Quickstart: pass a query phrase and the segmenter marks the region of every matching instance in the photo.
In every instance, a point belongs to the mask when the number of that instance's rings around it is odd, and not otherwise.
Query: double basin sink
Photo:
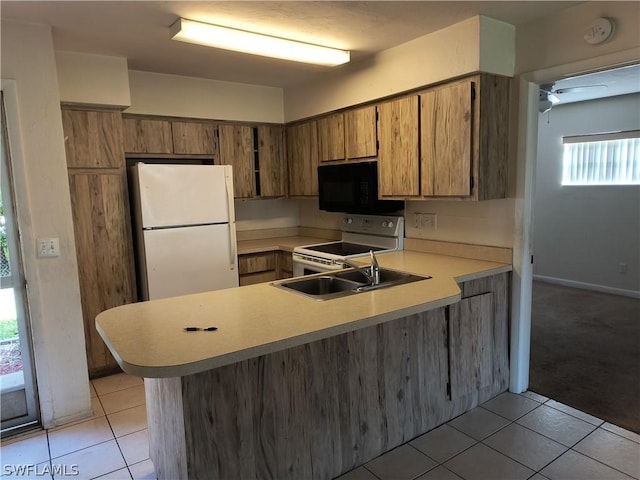
[[[361,270],[355,269],[342,270],[317,276],[299,277],[281,282],[273,283],[275,287],[301,294],[319,301],[343,297],[373,290],[405,284],[432,278],[428,276],[421,276],[399,271],[380,268],[379,283],[373,285]],[[364,269],[368,274],[371,270]]]

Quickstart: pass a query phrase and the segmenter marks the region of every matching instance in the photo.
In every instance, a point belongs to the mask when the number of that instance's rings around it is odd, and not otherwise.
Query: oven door
[[[293,275],[294,277],[338,270],[345,268],[342,264],[324,263],[322,260],[316,261],[307,256],[300,255],[293,252]]]

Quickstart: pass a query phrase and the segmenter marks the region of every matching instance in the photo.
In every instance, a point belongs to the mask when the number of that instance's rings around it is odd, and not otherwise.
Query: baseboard
[[[582,289],[617,295],[640,299],[640,291],[629,290],[606,286],[575,281],[540,275],[533,275],[533,279],[537,281],[565,286]]]

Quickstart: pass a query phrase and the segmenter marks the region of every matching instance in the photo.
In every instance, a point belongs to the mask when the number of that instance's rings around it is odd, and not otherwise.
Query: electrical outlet
[[[37,256],[40,258],[44,258],[59,257],[60,253],[59,244],[59,238],[37,238]]]
[[[413,214],[414,216],[414,228],[418,230],[433,230],[437,229],[437,215],[428,213],[421,213],[417,212]]]
[[[429,229],[433,230],[437,229],[437,214],[432,214],[426,213],[421,215],[421,227],[419,228],[425,229]]]
[[[619,273],[627,273],[628,269],[628,264],[623,262],[620,262],[619,265]]]

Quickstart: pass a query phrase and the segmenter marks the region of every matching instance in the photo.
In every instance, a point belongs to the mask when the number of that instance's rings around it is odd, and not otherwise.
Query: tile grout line
[[[635,477],[629,474],[624,472],[617,468],[611,465],[605,463],[597,459],[578,451],[573,449],[573,446],[566,451],[565,454],[569,451],[573,451],[573,452],[583,456],[603,465],[620,473],[629,477],[630,478],[635,479],[638,477]]]
[[[113,440],[115,440],[116,445],[125,465],[130,476],[133,478],[129,469],[125,458],[112,426],[101,399],[96,389],[96,395],[103,411],[106,414],[104,415],[110,430],[111,430],[113,436]],[[115,469],[114,470],[103,474],[100,476],[115,472],[120,469]],[[95,385],[94,388],[95,391]]]
[[[116,443],[125,463],[125,467],[127,470],[129,474],[131,479],[135,478],[131,470],[131,466],[133,466],[143,462],[147,460],[148,459],[145,459],[139,462],[134,463],[130,465],[127,461],[125,457],[117,437],[116,436],[111,425],[111,423],[105,411],[105,416],[107,419],[107,421],[116,441]],[[102,405],[102,401],[96,391],[97,396],[100,402],[103,409],[104,411],[104,406]],[[157,477],[155,473],[155,465],[154,467],[154,475],[157,479]],[[131,432],[131,434],[135,433],[143,430],[139,430],[135,432]],[[146,397],[145,399],[145,403],[141,405],[146,405]],[[127,387],[130,388],[134,388],[132,387]],[[119,390],[117,391],[121,391],[123,390]],[[113,412],[111,413],[115,413],[117,412]],[[135,407],[130,407],[133,408]]]

